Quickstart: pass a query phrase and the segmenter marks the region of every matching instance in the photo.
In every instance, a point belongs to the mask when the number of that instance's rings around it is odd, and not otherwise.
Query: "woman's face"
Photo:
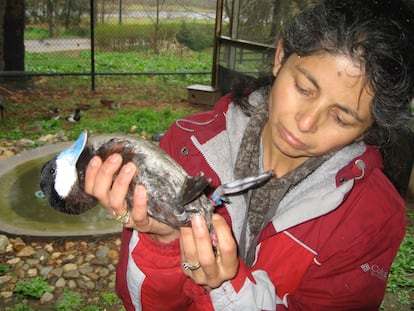
[[[275,60],[274,72],[276,79],[271,92],[269,109],[269,121],[264,130],[270,131],[271,144],[284,155],[290,158],[305,158],[326,154],[339,149],[355,141],[362,139],[365,133],[372,123],[371,110],[372,95],[366,84],[361,68],[348,57],[341,55],[321,54],[303,57],[293,54],[281,65],[283,50],[278,48]]]

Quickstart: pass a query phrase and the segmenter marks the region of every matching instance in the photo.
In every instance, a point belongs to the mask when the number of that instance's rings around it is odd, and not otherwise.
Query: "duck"
[[[0,119],[3,123],[5,121],[6,115],[6,97],[4,95],[0,94]]]
[[[81,117],[81,112],[80,108],[76,108],[75,113],[70,115],[65,118],[68,121],[72,123],[75,123],[80,121]]]
[[[212,196],[208,197],[205,192],[211,181],[201,172],[195,176],[189,176],[182,167],[155,143],[129,134],[119,134],[115,135],[107,134],[92,136],[85,129],[71,146],[58,154],[43,165],[40,176],[40,188],[52,208],[63,213],[75,215],[86,212],[98,204],[97,199],[84,191],[86,167],[93,156],[98,155],[104,160],[114,153],[118,153],[122,156],[123,164],[133,161],[138,168],[126,197],[128,211],[133,207],[133,190],[136,185],[140,184],[144,185],[147,191],[147,210],[149,216],[174,228],[178,228],[191,225],[191,219],[193,215],[198,214],[204,216],[210,229],[211,227],[211,218],[216,207],[226,200],[228,195],[242,191],[248,188],[259,186],[274,176],[272,172],[267,172],[241,180],[233,181],[217,187]]]
[[[56,106],[53,110],[49,111],[49,115],[47,119],[48,120],[59,120],[60,118],[60,116],[61,110],[57,107]]]
[[[98,155],[104,160],[114,153],[121,153],[124,164],[132,160],[138,167],[137,173],[133,180],[133,185],[142,184],[146,187],[148,199],[148,214],[160,221],[166,223],[175,228],[189,225],[191,217],[195,213],[203,215],[210,220],[214,207],[211,202],[203,193],[209,182],[201,173],[193,179],[170,157],[156,145],[149,141],[128,134],[90,136],[88,131],[83,131],[78,138],[71,146],[60,153],[46,163],[41,170],[40,187],[51,207],[63,213],[76,215],[83,213],[97,205],[98,201],[83,190],[86,167],[92,157]],[[132,208],[132,186],[127,195],[128,210]]]

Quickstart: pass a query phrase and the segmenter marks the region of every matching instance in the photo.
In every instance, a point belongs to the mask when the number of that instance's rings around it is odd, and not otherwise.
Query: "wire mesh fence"
[[[211,77],[216,1],[192,0],[63,0],[58,1],[42,0],[26,0],[25,5],[25,73],[32,75],[98,75],[151,75],[179,75],[191,80],[189,75],[194,75],[195,80],[208,84]]]

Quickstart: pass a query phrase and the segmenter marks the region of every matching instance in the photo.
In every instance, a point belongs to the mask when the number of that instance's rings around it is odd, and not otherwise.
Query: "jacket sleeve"
[[[120,260],[117,267],[117,274],[116,287],[117,293],[121,298],[127,310],[140,310],[143,306],[147,310],[185,310],[190,303],[190,298],[182,294],[187,277],[182,272],[180,262],[180,252],[178,240],[168,243],[160,243],[156,241],[148,234],[135,231],[128,229],[124,229]]]
[[[224,282],[219,288],[215,289],[210,292],[211,299],[215,310],[232,310],[236,311],[243,310],[255,311],[268,310],[276,310],[276,299],[275,288],[266,272],[262,270],[251,271],[242,260],[239,260],[239,271],[235,278],[230,281]]]

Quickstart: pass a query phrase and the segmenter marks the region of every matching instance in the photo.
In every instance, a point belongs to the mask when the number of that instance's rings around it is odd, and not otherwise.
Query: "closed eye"
[[[295,83],[295,87],[298,92],[303,95],[307,96],[311,95],[311,92],[306,89],[302,87],[297,83]]]

